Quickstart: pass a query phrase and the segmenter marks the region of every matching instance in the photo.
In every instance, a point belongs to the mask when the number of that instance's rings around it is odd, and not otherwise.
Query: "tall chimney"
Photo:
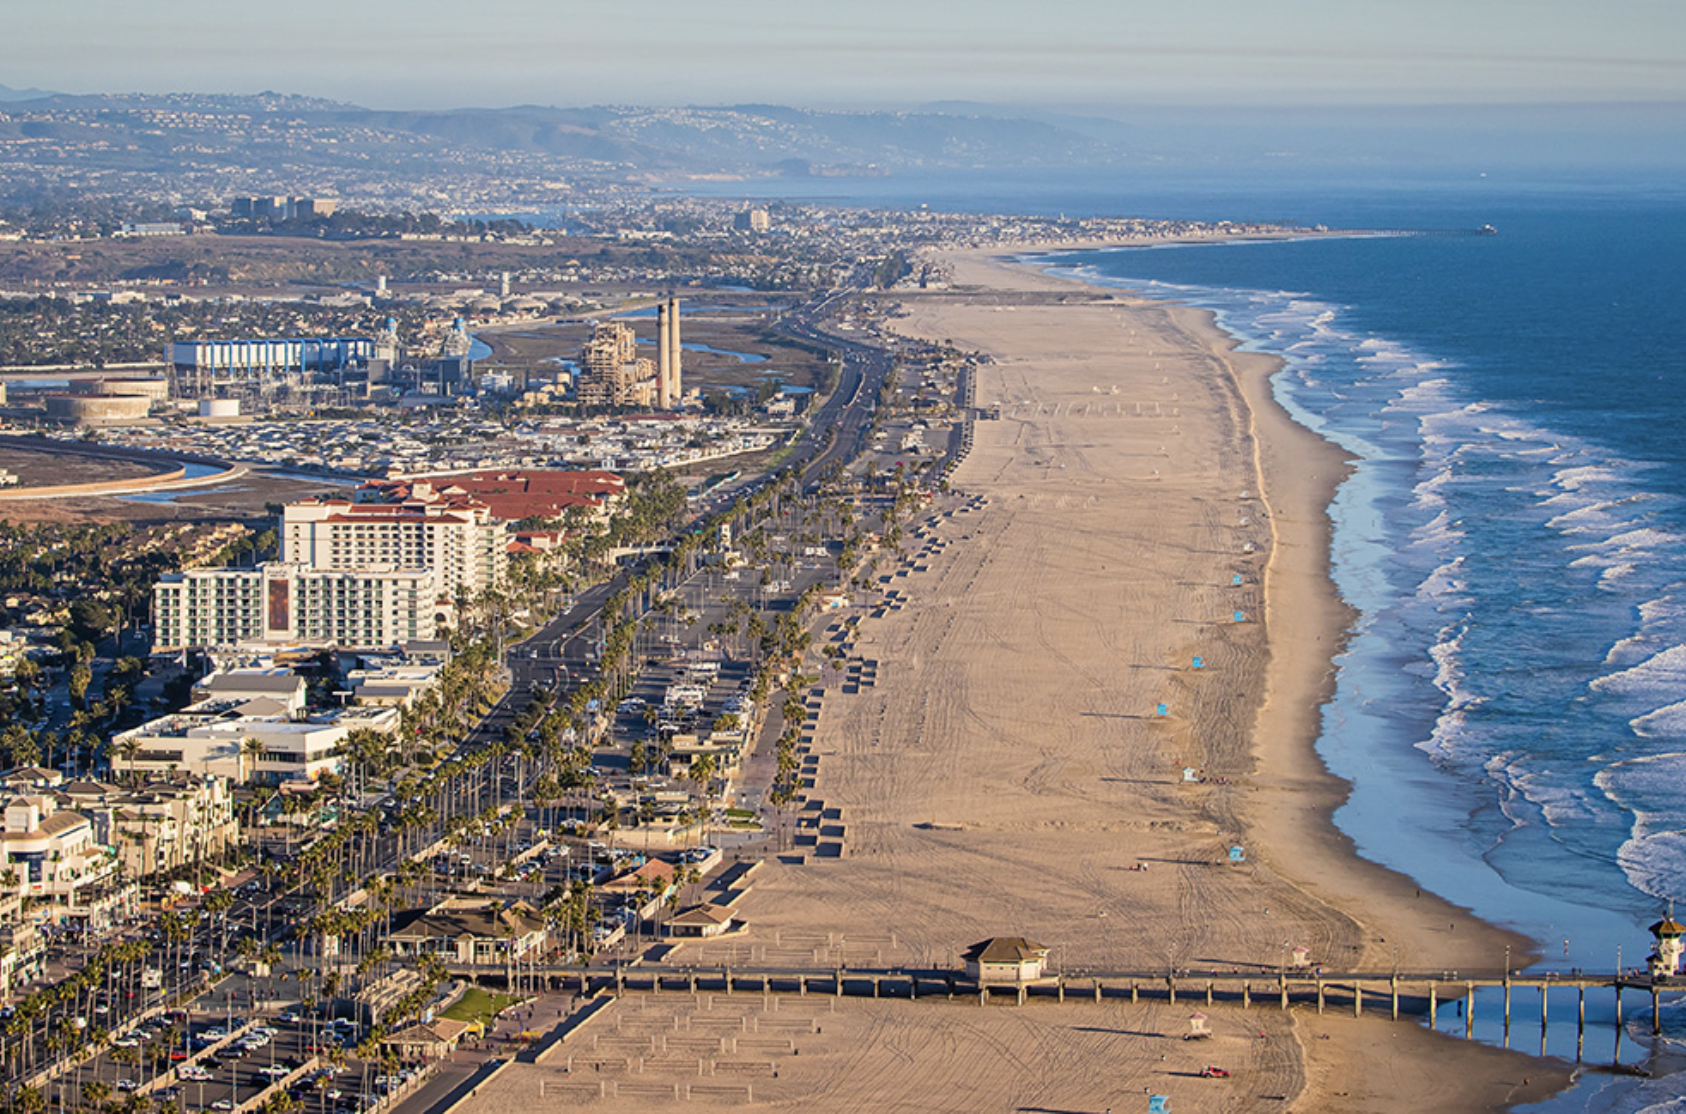
[[[681,344],[679,300],[675,297],[669,299],[668,325],[668,337],[670,346],[669,367],[671,378],[668,389],[675,407],[683,396],[682,381],[682,348]]]
[[[672,408],[672,400],[669,387],[669,365],[670,355],[669,334],[671,327],[668,309],[668,303],[664,301],[657,304],[657,404],[660,409],[667,410]]]

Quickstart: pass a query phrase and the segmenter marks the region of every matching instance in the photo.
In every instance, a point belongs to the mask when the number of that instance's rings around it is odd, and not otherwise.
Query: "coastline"
[[[1536,959],[1537,943],[1518,932],[1485,922],[1398,872],[1363,858],[1332,817],[1350,793],[1349,783],[1329,772],[1317,750],[1322,710],[1335,688],[1335,663],[1356,613],[1339,595],[1330,572],[1331,522],[1327,511],[1351,464],[1347,453],[1296,421],[1274,396],[1270,380],[1283,365],[1273,356],[1239,351],[1239,340],[1218,327],[1210,311],[1131,298],[1126,291],[1047,274],[1022,255],[1070,249],[1066,244],[943,255],[956,268],[951,293],[965,286],[1064,289],[1127,299],[1136,312],[1162,312],[1209,354],[1234,387],[1246,412],[1250,448],[1272,536],[1263,570],[1263,604],[1270,651],[1252,725],[1250,793],[1235,806],[1238,825],[1250,838],[1249,857],[1322,907],[1357,950],[1357,966],[1409,970],[1497,970],[1506,951],[1518,968]],[[1344,1033],[1319,1034],[1334,1043],[1329,1056],[1305,1043],[1306,1109],[1337,1108],[1364,1084],[1350,1069],[1370,1042],[1361,1021]],[[1514,1067],[1483,1062],[1482,1049],[1413,1026],[1408,1067],[1428,1073],[1451,1057],[1473,1076]],[[1472,1086],[1459,1099],[1489,1110],[1542,1099],[1569,1083],[1566,1067],[1532,1059],[1528,1091],[1495,1098],[1493,1088]],[[1382,1109],[1379,1095],[1370,1095],[1365,1109]],[[1398,1108],[1416,1110],[1421,1093]],[[1088,247],[1142,247],[1134,243]]]
[[[1494,953],[1509,948],[1513,966],[1520,968],[1537,961],[1539,944],[1522,933],[1486,922],[1392,869],[1363,858],[1332,818],[1351,792],[1349,783],[1330,772],[1316,750],[1322,711],[1334,691],[1337,657],[1358,614],[1340,595],[1331,574],[1332,524],[1328,510],[1352,466],[1347,452],[1296,421],[1275,396],[1271,380],[1283,367],[1278,356],[1240,351],[1240,341],[1218,326],[1211,311],[1142,298],[1137,305],[1161,307],[1214,356],[1237,386],[1249,416],[1253,455],[1264,502],[1269,506],[1272,541],[1266,563],[1264,600],[1273,651],[1254,727],[1258,799],[1243,809],[1248,828],[1261,832],[1261,854],[1310,893],[1366,923],[1398,922],[1403,910],[1410,912],[1413,944],[1451,960],[1446,970],[1495,968]],[[1035,245],[1006,254],[995,252],[964,253],[964,258],[1094,293],[1132,296],[1127,289],[1096,286],[1072,277],[1050,275],[1020,256],[1074,250],[1058,245]],[[1361,959],[1367,967],[1393,961],[1393,951],[1371,938]],[[1143,243],[1092,243],[1079,250],[1143,247]],[[1453,943],[1454,926],[1487,934],[1478,942],[1469,935]],[[1289,655],[1273,652],[1278,645],[1314,651]],[[1161,243],[1187,243],[1175,237]]]
[[[1380,1010],[1277,1008],[1269,993],[1295,944],[1332,972],[1403,970],[1496,972],[1514,938],[1359,858],[1329,821],[1347,786],[1324,770],[1314,748],[1334,654],[1351,620],[1328,574],[1328,499],[1346,465],[1335,447],[1300,426],[1271,398],[1272,359],[1241,353],[1206,313],[1055,277],[978,252],[954,254],[956,289],[884,296],[896,332],[978,353],[976,403],[1000,414],[978,422],[949,494],[877,551],[860,599],[814,632],[845,655],[803,693],[802,794],[790,843],[761,860],[735,911],[742,928],[724,937],[685,941],[660,961],[675,968],[743,965],[848,971],[952,970],[973,940],[1025,938],[1048,950],[1047,975],[1104,974],[1159,990],[1175,972],[1183,995],[1029,1000],[920,993],[920,1000],[743,994],[626,995],[561,1062],[509,1065],[458,1110],[480,1114],[576,1088],[599,1109],[633,1111],[683,1091],[691,1108],[937,1112],[1139,1109],[1140,1094],[1168,1094],[1173,1110],[1492,1111],[1547,1098],[1570,1080],[1568,1066],[1432,1032]],[[1252,1004],[1212,1007],[1209,1039],[1185,1042],[1203,974],[1225,972],[1254,979]]]

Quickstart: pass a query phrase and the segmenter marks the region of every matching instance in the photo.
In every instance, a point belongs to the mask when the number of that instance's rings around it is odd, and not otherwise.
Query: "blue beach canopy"
[[[1238,610],[1233,613],[1233,621],[1238,623],[1244,621],[1245,615],[1243,611]]]
[[[1243,578],[1241,574],[1237,573],[1232,575],[1232,586],[1241,586],[1243,583]]]
[[[1202,656],[1195,656],[1192,660],[1192,667],[1195,669],[1202,669],[1204,664]]]
[[[1163,1095],[1154,1095],[1149,1097],[1148,1114],[1170,1114],[1169,1103],[1169,1096]]]
[[[1156,715],[1163,716],[1168,714],[1168,705],[1165,703],[1159,703],[1157,706]]]

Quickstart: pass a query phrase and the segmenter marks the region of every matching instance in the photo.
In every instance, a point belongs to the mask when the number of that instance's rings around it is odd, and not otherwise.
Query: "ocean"
[[[1679,334],[1686,317],[1686,191],[1678,183],[1507,173],[1399,180],[1370,175],[1342,179],[1039,176],[778,184],[783,197],[980,212],[1290,221],[1379,234],[1309,240],[1061,253],[1032,259],[1037,266],[1206,308],[1248,347],[1283,359],[1275,393],[1299,421],[1347,449],[1357,464],[1332,505],[1334,572],[1340,592],[1359,611],[1317,745],[1329,767],[1355,787],[1335,819],[1366,855],[1538,943],[1537,971],[1642,966],[1650,946],[1648,927],[1677,899],[1686,911],[1686,358]],[[1648,1005],[1617,1031],[1608,995],[1590,995],[1584,1063],[1643,1067],[1650,1080],[1590,1068],[1571,1092],[1533,1111],[1686,1112],[1686,1002],[1665,1006],[1663,1039],[1651,1039]],[[1498,995],[1476,999],[1476,1036],[1504,1044]],[[1576,1060],[1575,1025],[1557,1023],[1543,1051]],[[1441,1028],[1462,1035],[1462,1020],[1442,1010]]]

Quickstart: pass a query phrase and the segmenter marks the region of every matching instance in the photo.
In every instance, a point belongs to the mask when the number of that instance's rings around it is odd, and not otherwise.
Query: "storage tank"
[[[76,424],[101,424],[143,420],[148,415],[152,401],[144,396],[52,394],[44,397],[46,416],[51,420]]]
[[[168,381],[162,378],[97,378],[82,380],[72,380],[69,384],[66,393],[84,396],[123,396],[142,397],[161,402],[168,398]]]
[[[240,413],[240,403],[238,399],[201,399],[198,404],[199,416],[203,418],[223,419],[239,417]]]

